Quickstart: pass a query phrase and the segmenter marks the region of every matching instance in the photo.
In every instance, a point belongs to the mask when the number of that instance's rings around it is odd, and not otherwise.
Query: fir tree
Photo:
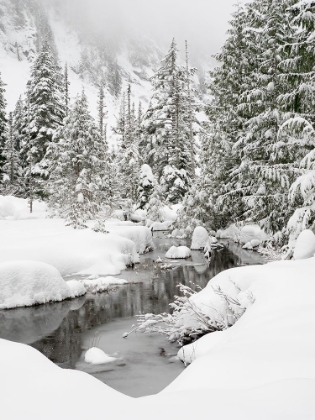
[[[49,148],[48,152],[50,176],[47,187],[50,198],[50,205],[57,213],[65,217],[68,223],[75,228],[81,228],[86,227],[86,221],[96,216],[100,209],[104,198],[105,172],[105,151],[104,142],[94,121],[89,112],[86,95],[84,93],[78,98],[65,121],[65,126],[60,128]]]
[[[4,149],[3,151],[3,155],[5,159],[5,163],[2,169],[3,173],[3,177],[2,182],[4,193],[7,195],[21,196],[24,193],[25,189],[23,173],[18,150],[16,148],[16,143],[14,122],[12,113],[10,113],[8,123],[8,131]]]
[[[62,83],[63,77],[47,43],[44,44],[41,51],[38,55],[32,67],[31,77],[27,87],[27,123],[25,136],[21,146],[21,152],[25,162],[33,167],[32,173],[36,175],[47,176],[46,165],[44,161],[47,148],[51,142],[54,134],[58,128],[62,126],[65,115],[65,109],[63,97]]]
[[[1,78],[1,73],[0,75],[0,181],[3,177],[3,165],[5,164],[5,160],[4,151],[7,133],[7,125],[6,110],[5,89],[5,85]]]
[[[150,166],[145,164],[141,166],[141,168],[139,177],[138,196],[138,208],[143,209],[147,208],[149,204],[150,199],[154,190],[154,186],[156,182],[152,173]]]

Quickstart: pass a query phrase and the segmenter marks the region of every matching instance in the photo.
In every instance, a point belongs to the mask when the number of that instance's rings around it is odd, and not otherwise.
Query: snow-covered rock
[[[136,246],[136,250],[139,254],[143,254],[154,249],[154,246],[150,229],[144,226],[117,226],[109,225],[108,229],[110,232],[123,237],[129,239],[134,242]]]
[[[172,246],[167,252],[165,255],[166,258],[171,259],[185,259],[190,257],[191,256],[191,252],[189,248],[184,246],[180,246],[176,247],[177,246]]]
[[[121,279],[109,276],[104,278],[90,279],[80,280],[80,282],[88,293],[98,293],[103,292],[109,290],[111,286],[118,285],[124,285],[128,283],[126,280]]]
[[[86,363],[95,364],[102,364],[115,362],[116,358],[107,355],[105,352],[100,349],[96,347],[93,347],[88,350],[87,351],[84,358]]]
[[[313,232],[308,229],[301,232],[297,239],[293,257],[293,259],[297,260],[310,258],[314,256],[315,252],[315,236]]]
[[[194,229],[194,230],[192,238],[191,249],[194,250],[199,250],[204,248],[208,240],[209,236],[207,231],[204,227],[198,226]]]
[[[72,281],[70,285],[65,282],[56,268],[44,263],[32,261],[16,261],[10,262],[0,263],[0,309],[7,309],[26,306],[30,306],[50,302],[56,302],[75,297],[85,294],[85,290],[78,282]]]

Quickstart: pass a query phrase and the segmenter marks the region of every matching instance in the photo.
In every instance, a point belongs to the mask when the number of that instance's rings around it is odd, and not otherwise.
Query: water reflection
[[[30,344],[58,365],[66,368],[81,369],[89,372],[90,367],[84,363],[83,353],[90,347],[93,335],[97,330],[101,338],[100,348],[107,352],[118,352],[126,361],[126,365],[95,369],[92,373],[101,380],[121,391],[134,396],[145,395],[161,390],[179,374],[183,367],[175,363],[169,364],[169,358],[161,358],[158,352],[159,347],[167,348],[166,354],[176,353],[176,348],[170,346],[163,337],[133,337],[127,340],[121,338],[124,331],[130,329],[136,314],[150,312],[157,313],[170,311],[169,305],[174,299],[174,295],[179,294],[178,283],[190,285],[191,282],[203,288],[211,278],[223,270],[245,264],[261,263],[262,259],[258,254],[246,251],[231,243],[229,248],[216,252],[208,265],[201,252],[194,251],[190,260],[172,262],[174,268],[170,270],[161,270],[160,265],[155,262],[158,256],[163,257],[171,245],[185,244],[185,242],[168,239],[161,234],[154,239],[156,247],[154,252],[141,257],[141,263],[133,270],[127,270],[119,277],[138,282],[118,287],[109,293],[90,295],[80,299],[35,307],[4,311],[0,311],[0,337],[14,341]]]

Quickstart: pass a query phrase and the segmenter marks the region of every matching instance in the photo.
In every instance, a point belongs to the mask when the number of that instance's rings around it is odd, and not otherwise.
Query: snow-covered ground
[[[184,357],[196,359],[179,377],[160,394],[146,398],[132,399],[114,391],[94,378],[81,372],[60,369],[34,349],[23,345],[0,340],[1,410],[7,420],[66,419],[107,418],[140,420],[165,418],[169,419],[214,418],[218,420],[264,420],[313,419],[315,415],[315,341],[313,332],[315,328],[315,308],[314,304],[315,284],[315,257],[307,260],[274,262],[263,266],[242,267],[229,270],[218,275],[211,283],[218,285],[247,305],[247,310],[234,326],[222,332],[208,335],[197,341],[193,351],[191,346],[185,348]],[[215,306],[221,302],[214,299],[213,289],[209,286],[193,298],[195,303],[208,310],[209,303]],[[255,301],[245,299],[250,291]]]
[[[115,219],[108,222],[108,228],[112,233],[96,233],[92,229],[76,230],[65,226],[64,220],[48,218],[47,207],[43,202],[34,201],[34,211],[30,215],[27,200],[11,197],[0,196],[0,304],[2,308],[6,308],[29,305],[61,300],[78,296],[88,292],[96,293],[107,290],[111,285],[126,282],[108,277],[99,279],[98,276],[111,276],[119,274],[129,265],[139,262],[139,254],[153,248],[151,231],[147,227],[134,225],[130,222],[123,222]],[[93,279],[84,280],[79,283],[75,281],[69,281],[65,283],[62,277],[73,275],[94,276]]]
[[[24,306],[31,306],[37,304],[41,304],[49,302],[56,302],[84,295],[87,292],[81,283],[73,281],[66,283],[61,276],[57,269],[47,264],[33,261],[12,261],[10,262],[0,263],[0,309],[9,309]]]

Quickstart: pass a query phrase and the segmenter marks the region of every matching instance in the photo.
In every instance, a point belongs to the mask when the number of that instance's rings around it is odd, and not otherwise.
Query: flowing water
[[[175,379],[184,368],[183,364],[174,357],[178,350],[175,344],[171,344],[162,336],[154,334],[132,334],[126,339],[122,338],[124,333],[131,330],[137,314],[168,312],[170,303],[174,300],[174,295],[178,294],[178,283],[189,285],[191,282],[204,288],[209,280],[223,270],[241,265],[262,263],[262,257],[257,253],[243,250],[232,242],[226,244],[226,248],[215,253],[208,265],[201,252],[194,251],[188,260],[171,261],[173,268],[169,270],[162,270],[156,259],[164,257],[166,251],[173,245],[186,245],[185,241],[180,241],[166,238],[162,232],[154,237],[155,251],[140,257],[142,262],[133,269],[127,270],[119,276],[131,282],[130,284],[116,287],[111,292],[94,295],[88,295],[79,299],[57,303],[4,311],[0,311],[0,338],[28,344],[37,349],[60,367],[82,370],[93,375],[105,383],[123,393],[136,397],[157,393]],[[84,357],[86,350],[95,345],[102,349],[105,353],[115,357],[116,362],[100,365],[92,365],[85,362]]]

